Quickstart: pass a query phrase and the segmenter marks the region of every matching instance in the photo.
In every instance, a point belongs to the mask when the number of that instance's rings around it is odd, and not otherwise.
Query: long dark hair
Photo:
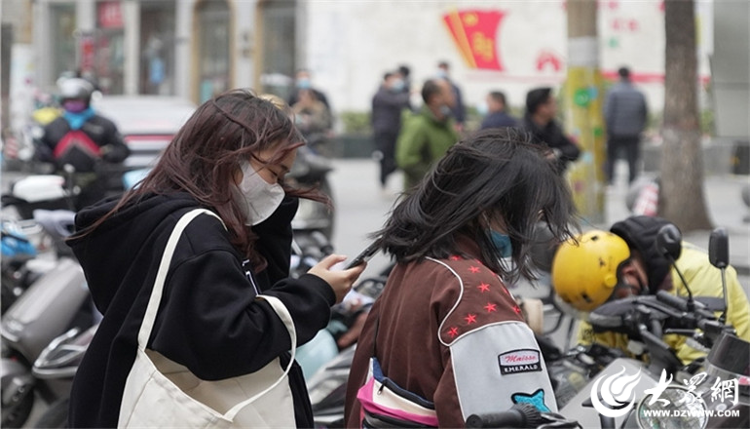
[[[289,152],[304,144],[304,139],[284,111],[265,99],[258,97],[249,90],[235,89],[220,95],[200,105],[165,149],[156,165],[136,188],[127,192],[112,210],[75,237],[88,234],[127,205],[134,204],[150,195],[163,195],[181,192],[188,193],[203,206],[214,209],[227,226],[234,246],[244,253],[253,262],[255,269],[262,270],[266,265],[266,261],[253,247],[253,243],[257,238],[246,225],[241,209],[234,200],[232,190],[234,176],[240,167],[240,162],[253,158],[266,165],[280,162]],[[325,197],[315,191],[296,189],[284,185],[287,195],[311,198],[320,201],[325,201]],[[275,155],[269,160],[259,160],[256,153],[276,147]]]
[[[482,131],[454,145],[415,189],[396,205],[383,229],[372,235],[380,247],[401,262],[419,260],[427,256],[442,258],[461,253],[457,247],[457,237],[463,235],[479,244],[482,263],[508,280],[516,280],[519,275],[529,278],[535,277],[529,254],[537,222],[544,219],[555,238],[562,241],[572,235],[571,231],[576,225],[574,218],[575,212],[568,186],[556,171],[554,162],[546,158],[544,152],[539,146],[531,144],[526,134],[511,128],[501,128]],[[504,224],[512,245],[513,267],[502,266],[492,242],[488,224],[492,219]]]

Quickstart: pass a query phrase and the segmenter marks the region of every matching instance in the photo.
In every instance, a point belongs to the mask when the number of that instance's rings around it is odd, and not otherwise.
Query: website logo
[[[635,403],[635,388],[638,384],[641,378],[640,370],[634,375],[627,375],[625,366],[621,371],[612,375],[596,379],[591,388],[591,398],[593,405],[597,412],[604,416],[614,418],[626,415],[633,407]]]

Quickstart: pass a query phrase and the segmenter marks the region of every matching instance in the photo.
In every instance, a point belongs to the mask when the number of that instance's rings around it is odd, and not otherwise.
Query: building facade
[[[34,28],[35,80],[42,89],[53,90],[58,77],[76,73],[93,78],[104,94],[138,94],[175,95],[201,102],[230,88],[239,87],[262,88],[263,76],[269,70],[290,77],[296,66],[297,3],[293,0],[35,0],[33,4]]]

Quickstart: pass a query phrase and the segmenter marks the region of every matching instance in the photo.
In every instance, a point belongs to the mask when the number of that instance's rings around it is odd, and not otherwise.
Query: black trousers
[[[398,137],[398,133],[394,133],[376,132],[374,135],[375,148],[381,152],[382,156],[380,160],[380,183],[382,187],[385,187],[388,176],[396,170],[395,154],[396,142]]]
[[[605,167],[605,173],[607,182],[611,184],[613,179],[615,163],[619,153],[624,151],[629,169],[629,183],[633,182],[638,175],[637,164],[640,158],[640,136],[634,136],[622,137],[614,136],[609,136],[607,142],[607,157]]]

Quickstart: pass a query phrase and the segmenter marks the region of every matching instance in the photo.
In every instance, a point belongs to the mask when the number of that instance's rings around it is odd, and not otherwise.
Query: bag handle
[[[219,216],[207,209],[196,209],[187,213],[180,218],[173,230],[169,238],[160,263],[155,281],[147,307],[138,335],[138,349],[144,352],[152,331],[159,305],[163,294],[163,290],[170,264],[179,239],[187,226],[192,220],[201,214],[205,214],[213,216],[220,220]],[[223,417],[231,420],[245,407],[274,388],[285,379],[293,364],[296,354],[297,337],[293,319],[281,300],[275,297],[267,295],[259,295],[255,298],[267,301],[287,328],[291,341],[291,358],[282,376],[270,386],[259,393],[231,408]]]
[[[231,420],[246,406],[250,404],[273,389],[286,379],[289,372],[295,361],[297,339],[296,330],[291,316],[287,309],[281,300],[273,296],[267,295],[258,295],[256,299],[267,301],[277,314],[284,324],[288,331],[291,341],[291,354],[289,362],[285,369],[284,373],[270,386],[248,399],[232,407],[223,417]]]

